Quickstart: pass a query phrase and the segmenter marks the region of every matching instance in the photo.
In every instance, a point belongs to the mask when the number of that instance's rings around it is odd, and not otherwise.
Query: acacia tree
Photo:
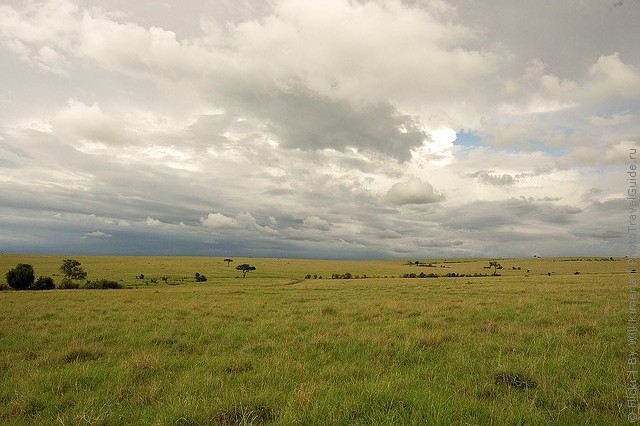
[[[489,264],[489,266],[494,268],[494,271],[493,276],[497,276],[497,269],[502,268],[502,266],[496,261],[490,261]]]
[[[227,258],[223,260],[223,261],[227,263],[227,266],[229,266],[232,261],[233,263],[233,259]]]
[[[256,267],[245,263],[237,266],[236,269],[243,272],[243,278],[245,278],[248,271],[252,271],[256,270]]]
[[[86,279],[87,274],[81,266],[80,262],[74,259],[64,259],[60,270],[64,275],[64,279],[68,281]]]

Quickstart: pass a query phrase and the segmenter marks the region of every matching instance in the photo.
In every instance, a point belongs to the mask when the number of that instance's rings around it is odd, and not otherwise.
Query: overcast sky
[[[640,2],[633,0],[410,0],[135,0],[19,1],[0,2],[0,252],[42,252],[72,254],[148,254],[344,258],[594,255],[626,255],[628,214],[625,199],[628,153],[640,139]]]

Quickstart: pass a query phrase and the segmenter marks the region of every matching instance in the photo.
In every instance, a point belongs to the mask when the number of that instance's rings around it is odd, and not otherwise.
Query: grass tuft
[[[579,324],[581,325],[576,325],[570,328],[570,333],[577,336],[581,337],[586,335],[591,334],[595,331],[593,327],[588,325],[583,325]]]
[[[498,385],[505,385],[509,387],[518,389],[522,390],[527,389],[531,389],[535,388],[537,384],[535,380],[528,376],[521,373],[513,372],[501,372],[494,375],[494,383]]]
[[[229,365],[225,368],[225,372],[228,374],[239,374],[247,372],[252,370],[253,368],[252,364],[249,362],[244,362],[236,361]]]
[[[234,406],[229,410],[220,412],[216,417],[216,423],[222,426],[234,426],[257,425],[262,425],[273,421],[277,418],[275,411],[269,407],[262,405],[247,405],[241,404]]]
[[[84,348],[77,348],[71,350],[65,354],[64,359],[65,363],[69,363],[91,361],[96,360],[100,358],[100,353],[90,351]]]
[[[333,316],[337,315],[337,311],[334,307],[330,306],[326,306],[328,307],[323,307],[321,311],[322,315]]]

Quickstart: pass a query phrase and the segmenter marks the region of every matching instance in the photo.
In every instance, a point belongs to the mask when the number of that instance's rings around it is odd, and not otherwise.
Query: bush
[[[61,289],[76,289],[80,288],[79,283],[75,282],[70,278],[66,277],[64,277],[61,282],[60,286],[58,287]]]
[[[198,274],[196,277],[196,282],[206,282],[207,280],[206,276]]]
[[[50,290],[55,288],[54,280],[50,277],[46,277],[40,276],[35,282],[33,286],[34,290]]]
[[[6,280],[8,285],[13,288],[17,290],[24,290],[29,288],[33,285],[35,278],[34,271],[32,266],[28,264],[19,264],[13,269],[9,270],[6,274]]]
[[[124,287],[119,282],[110,280],[102,279],[96,280],[87,282],[84,287],[88,289],[121,289]]]

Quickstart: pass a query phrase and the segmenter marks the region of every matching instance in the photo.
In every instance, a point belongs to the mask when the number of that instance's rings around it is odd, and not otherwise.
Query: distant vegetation
[[[125,287],[122,284],[116,281],[104,279],[99,279],[82,283],[81,280],[86,279],[87,274],[82,267],[80,262],[74,259],[64,259],[62,264],[59,269],[63,273],[63,277],[57,288],[62,289],[120,289]],[[51,290],[56,288],[53,278],[49,276],[39,276],[37,280],[34,279],[35,275],[33,266],[29,264],[21,263],[9,270],[5,275],[7,283],[10,287],[16,290]],[[4,289],[0,286],[0,290]]]

